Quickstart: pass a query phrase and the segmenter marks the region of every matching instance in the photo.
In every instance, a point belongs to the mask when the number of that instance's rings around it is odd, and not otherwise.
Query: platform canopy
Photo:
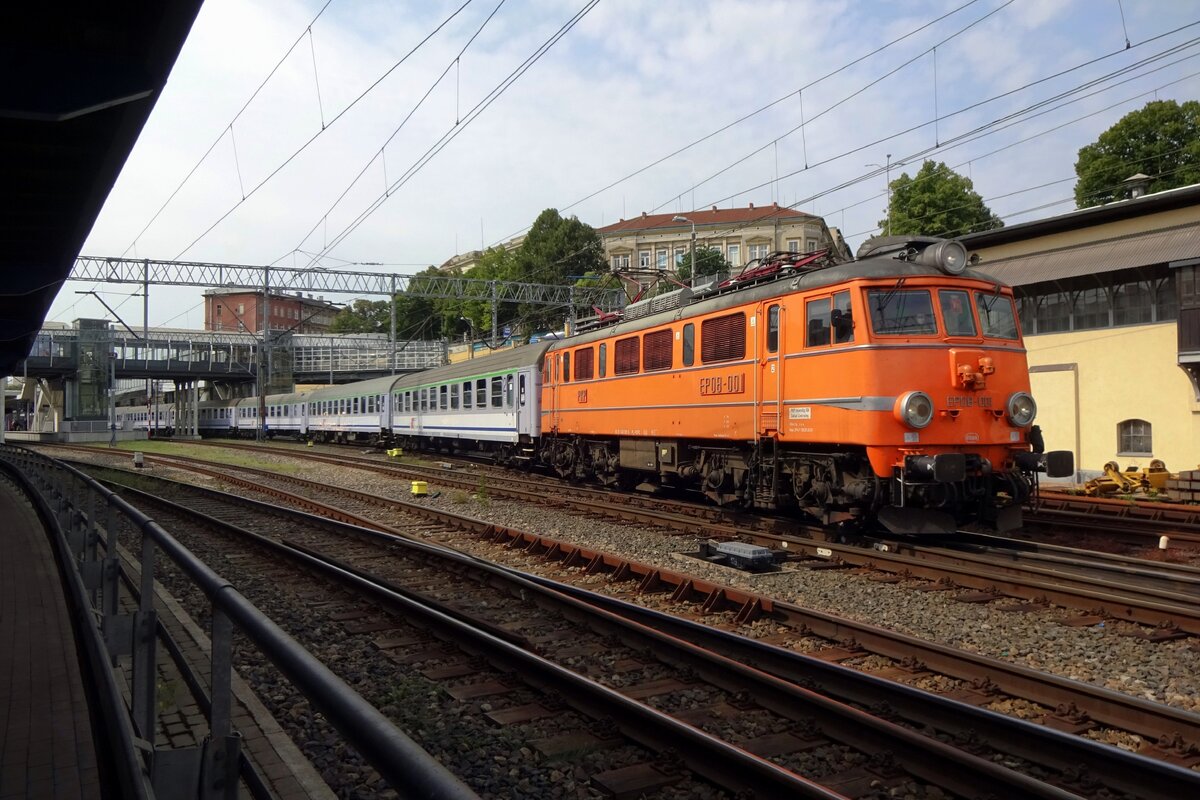
[[[26,355],[49,307],[61,287],[162,90],[201,5],[200,0],[133,0],[119,3],[71,4],[8,2],[0,12],[0,73],[8,78],[0,83],[0,194],[5,212],[0,216],[0,375],[6,375]]]

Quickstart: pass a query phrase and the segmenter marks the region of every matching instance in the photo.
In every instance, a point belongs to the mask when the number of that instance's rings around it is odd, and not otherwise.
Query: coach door
[[[760,315],[759,336],[755,337],[759,357],[758,382],[756,393],[759,435],[773,435],[778,432],[782,409],[782,374],[784,361],[781,356],[782,350],[784,313],[782,305],[776,301],[763,306]]]

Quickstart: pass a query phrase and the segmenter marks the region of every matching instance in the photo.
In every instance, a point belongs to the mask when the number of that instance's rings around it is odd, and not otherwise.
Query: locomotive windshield
[[[916,335],[935,334],[939,331],[934,316],[931,296],[929,290],[897,290],[873,289],[868,291],[868,300],[873,330],[878,335]]]
[[[994,293],[976,292],[976,299],[983,335],[987,337],[1016,340],[1018,336],[1017,324],[1011,300],[1002,294]]]

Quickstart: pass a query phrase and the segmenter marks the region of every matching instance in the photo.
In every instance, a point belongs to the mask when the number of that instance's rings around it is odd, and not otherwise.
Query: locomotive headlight
[[[928,395],[920,391],[911,391],[902,395],[897,399],[894,409],[894,413],[897,419],[913,428],[921,429],[927,426],[932,420],[934,411],[933,402]]]
[[[957,241],[942,241],[930,246],[926,251],[924,261],[950,275],[960,275],[966,267],[968,261],[966,247]]]
[[[1017,427],[1025,427],[1032,423],[1036,416],[1037,410],[1036,404],[1032,396],[1025,392],[1016,392],[1009,397],[1006,404],[1006,408],[1011,424]]]

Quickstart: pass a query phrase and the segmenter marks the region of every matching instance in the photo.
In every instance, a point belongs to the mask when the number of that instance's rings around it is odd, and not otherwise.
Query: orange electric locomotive
[[[824,254],[775,253],[734,279],[673,291],[629,306],[618,322],[554,343],[543,360],[540,459],[564,476],[628,486],[647,481],[701,490],[718,503],[801,511],[828,524],[855,525],[877,521],[897,532],[941,532],[972,522],[1004,530],[1020,525],[1021,506],[1036,489],[1038,471],[1059,477],[1073,472],[1071,452],[1043,453],[1011,289],[968,267],[966,251],[959,242],[922,237],[886,237],[867,241],[854,262],[836,263]]]

